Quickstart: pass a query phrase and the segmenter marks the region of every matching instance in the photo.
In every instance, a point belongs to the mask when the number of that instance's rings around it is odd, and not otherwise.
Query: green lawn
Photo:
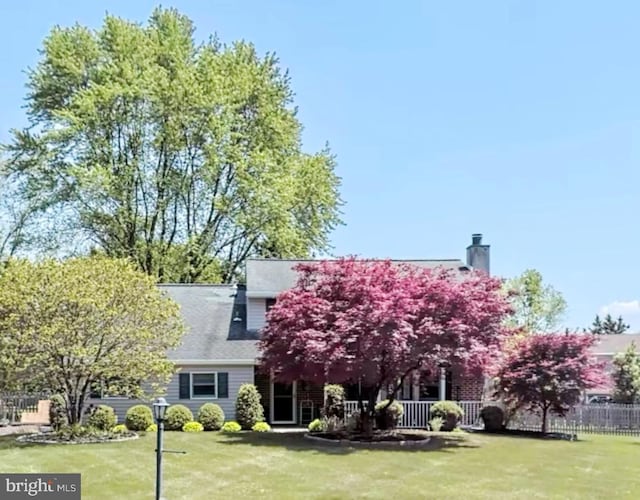
[[[584,436],[581,441],[573,442],[490,436],[473,434],[435,444],[425,450],[372,450],[321,446],[303,439],[302,435],[264,434],[220,435],[216,433],[166,433],[166,449],[187,450],[187,455],[165,454],[165,496],[168,500],[183,499],[242,499],[247,498],[302,499],[391,498],[398,499],[489,498],[493,499],[574,498],[638,498],[640,494],[640,438]],[[151,434],[134,441],[101,445],[17,445],[12,437],[0,438],[0,472],[82,472],[83,499],[138,499],[153,498],[155,466],[155,435]]]

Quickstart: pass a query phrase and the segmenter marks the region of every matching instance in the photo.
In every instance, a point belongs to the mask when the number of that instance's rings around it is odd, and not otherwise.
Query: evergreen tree
[[[614,398],[615,403],[630,404],[637,403],[640,399],[640,353],[638,353],[634,341],[624,353],[620,353],[615,356],[613,362],[614,370],[612,376],[615,385]]]
[[[621,315],[615,321],[610,314],[607,314],[603,320],[597,315],[589,331],[595,335],[601,335],[624,334],[631,326],[625,323]]]

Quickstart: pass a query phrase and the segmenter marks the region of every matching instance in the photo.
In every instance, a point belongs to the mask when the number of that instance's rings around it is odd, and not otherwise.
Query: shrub
[[[382,430],[392,429],[396,428],[403,414],[404,410],[402,404],[397,401],[393,401],[388,407],[389,400],[384,400],[375,405],[375,418],[377,427]]]
[[[68,424],[68,420],[66,410],[66,405],[64,397],[59,394],[55,394],[50,397],[49,416],[50,424],[53,430],[57,432]]]
[[[342,431],[345,427],[343,420],[337,417],[333,416],[331,417],[323,417],[323,427],[325,431],[330,432],[335,432]]]
[[[187,407],[181,404],[177,404],[169,407],[166,411],[164,424],[166,429],[171,431],[173,430],[177,431],[182,430],[185,424],[194,420],[191,410]]]
[[[197,417],[197,421],[201,423],[205,431],[215,431],[220,429],[224,423],[225,417],[224,411],[222,409],[219,405],[212,403],[206,403],[200,407]]]
[[[146,432],[157,432],[158,428],[157,429],[157,424],[151,424],[148,428],[147,426]]]
[[[485,406],[480,412],[480,416],[483,421],[485,430],[489,432],[498,432],[505,428],[505,412],[501,407],[494,405],[489,406]]]
[[[264,415],[263,408],[260,402],[261,398],[256,386],[253,384],[244,384],[240,386],[236,402],[236,419],[243,429],[250,429],[258,422],[264,421]]]
[[[119,425],[114,426],[112,430],[113,433],[125,433],[129,430],[134,430],[132,429],[128,429],[126,425],[122,424],[117,424]]]
[[[271,428],[268,423],[264,422],[258,422],[252,427],[252,431],[257,432],[267,432],[271,431]]]
[[[185,423],[182,428],[183,433],[184,432],[201,432],[204,430],[203,425],[199,422],[195,421],[191,421],[186,423]]]
[[[444,423],[444,419],[441,417],[433,417],[429,422],[429,426],[431,431],[438,432],[440,431]]]
[[[322,420],[318,419],[316,419],[309,423],[308,428],[309,432],[321,432],[325,429],[324,428]]]
[[[348,416],[346,424],[346,428],[347,432],[352,433],[358,431],[361,427],[361,415],[359,411],[356,411]]]
[[[335,384],[325,385],[325,404],[323,410],[324,417],[336,417],[340,419],[344,419],[344,407],[345,393],[344,388],[340,385]]]
[[[440,401],[433,405],[430,411],[432,418],[439,417],[444,420],[441,430],[446,431],[452,431],[457,425],[464,413],[459,405],[452,401]]]
[[[88,426],[92,427],[99,430],[107,431],[113,428],[117,423],[117,417],[113,408],[106,405],[98,405],[89,415],[87,421]]]
[[[136,405],[129,408],[125,416],[125,424],[127,429],[134,431],[145,431],[150,425],[154,424],[152,411],[148,406],[142,405]]]
[[[233,421],[228,421],[222,426],[221,431],[225,433],[233,433],[240,432],[242,428],[241,427],[237,422]]]
[[[64,425],[56,431],[57,436],[62,439],[70,440],[74,440],[78,438],[85,437],[89,436],[97,432],[95,429],[91,430],[87,427],[80,424]]]

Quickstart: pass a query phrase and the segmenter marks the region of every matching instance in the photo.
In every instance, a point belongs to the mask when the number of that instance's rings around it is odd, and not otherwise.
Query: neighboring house
[[[295,285],[297,277],[293,268],[301,260],[249,259],[246,265],[246,286],[184,284],[160,285],[181,307],[181,313],[188,328],[181,346],[169,354],[180,370],[167,387],[166,399],[171,404],[181,403],[187,406],[195,413],[204,402],[215,402],[222,407],[228,420],[235,417],[234,407],[239,387],[244,383],[255,383],[261,393],[266,419],[273,424],[305,424],[318,416],[324,400],[323,386],[302,382],[290,384],[274,383],[267,374],[260,373],[256,365],[258,356],[257,343],[260,330],[265,324],[266,313],[275,302],[279,294]],[[408,380],[398,394],[398,398],[404,400],[435,400],[439,399],[480,400],[483,388],[483,379],[465,377],[446,371],[443,378],[445,394],[440,394],[439,369],[435,367]],[[428,268],[442,267],[463,275],[473,268],[490,272],[490,247],[482,243],[482,235],[474,234],[467,250],[466,262],[456,259],[444,260],[410,260],[396,261]],[[116,395],[94,394],[90,404],[110,404],[122,419],[128,408],[138,402]],[[356,399],[358,386],[346,387],[347,399]]]
[[[601,335],[597,343],[593,346],[591,350],[597,359],[605,363],[605,371],[610,375],[613,371],[613,359],[615,355],[625,351],[634,343],[640,351],[640,333],[623,333],[625,334]],[[614,389],[613,383],[610,379],[609,383],[596,387],[586,391],[587,402],[595,399],[599,401],[606,401],[606,397],[612,396]]]

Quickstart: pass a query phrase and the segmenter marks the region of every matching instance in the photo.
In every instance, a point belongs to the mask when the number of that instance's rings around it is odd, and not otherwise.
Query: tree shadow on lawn
[[[479,448],[481,444],[465,435],[432,435],[429,442],[421,445],[403,446],[387,442],[371,446],[367,443],[361,444],[357,443],[353,444],[326,443],[305,438],[303,433],[297,432],[273,432],[265,433],[244,432],[224,435],[225,439],[218,442],[225,445],[247,444],[253,446],[261,446],[285,448],[289,450],[306,452],[310,451],[332,455],[346,455],[366,450],[373,451],[379,450],[384,451],[409,453],[432,452],[452,452],[456,449],[473,448]]]
[[[27,442],[19,442],[15,439],[24,434],[7,434],[9,435],[0,436],[0,453],[4,450],[19,448],[26,448],[39,446],[41,447],[46,445],[37,443]],[[51,446],[50,444],[45,446]]]

